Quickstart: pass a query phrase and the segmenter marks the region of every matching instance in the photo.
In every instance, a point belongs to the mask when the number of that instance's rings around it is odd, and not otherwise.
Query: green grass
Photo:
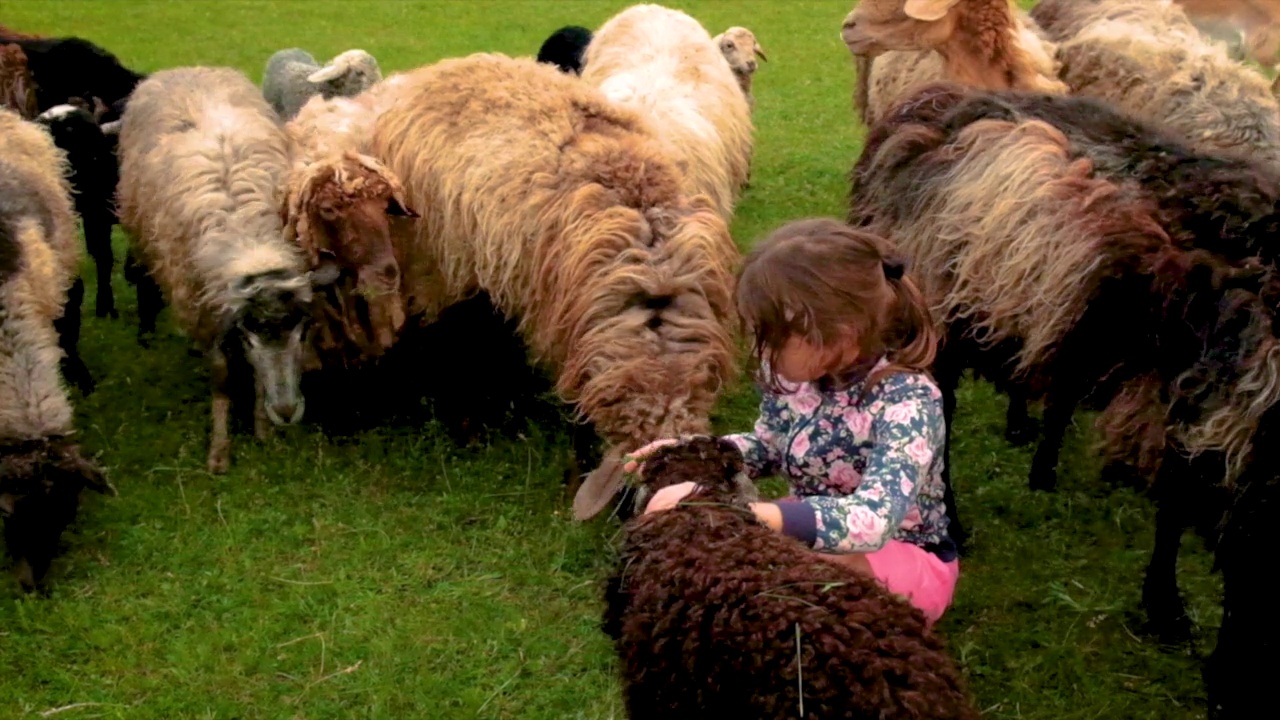
[[[209,390],[203,369],[171,329],[149,353],[133,344],[136,316],[128,286],[116,276],[122,319],[92,319],[92,287],[82,347],[99,391],[76,401],[83,445],[108,468],[121,497],[89,497],[66,554],[51,571],[52,597],[21,597],[14,582],[0,582],[0,718],[25,718],[80,702],[55,718],[615,718],[623,716],[611,650],[599,629],[599,581],[610,567],[614,522],[572,523],[561,482],[564,427],[544,426],[476,448],[456,448],[435,426],[391,427],[335,440],[306,425],[263,444],[237,435],[232,472],[220,478],[204,473]],[[962,510],[975,533],[954,607],[941,625],[990,718],[1203,718],[1199,654],[1161,648],[1139,633],[1141,572],[1151,543],[1152,506],[1139,496],[1100,485],[1086,417],[1068,439],[1059,494],[1032,494],[1024,487],[1030,451],[1008,447],[1001,437],[1004,402],[982,383],[964,386],[953,457]],[[271,51],[298,44],[323,57],[355,45],[374,52],[389,71],[479,50],[531,55],[548,32],[567,22],[595,27],[625,3],[524,0],[438,3],[316,0],[247,3],[52,0],[3,3],[0,22],[32,32],[86,35],[144,71],[198,63],[238,66],[256,80]],[[752,181],[732,230],[743,247],[786,220],[809,215],[839,215],[863,132],[851,114],[852,68],[837,31],[848,0],[704,1],[681,5],[715,31],[737,23],[754,28],[771,57],[756,77],[757,146]],[[1198,653],[1210,651],[1220,619],[1220,586],[1199,543],[1190,541],[1182,576],[1197,624]],[[743,383],[724,398],[716,421],[722,430],[743,428],[752,420],[756,395]]]

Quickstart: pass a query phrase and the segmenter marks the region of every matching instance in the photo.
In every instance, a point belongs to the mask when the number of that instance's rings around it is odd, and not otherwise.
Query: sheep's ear
[[[347,66],[332,64],[318,70],[307,77],[308,82],[318,84],[330,81],[342,76],[347,72]]]
[[[765,53],[762,47],[757,43],[754,48],[754,52],[761,60],[768,61],[767,55]]]
[[[321,287],[333,284],[337,281],[341,273],[341,268],[336,260],[326,254],[309,274],[309,278],[313,287]]]
[[[620,448],[614,447],[605,456],[600,466],[587,476],[574,498],[574,514],[576,520],[587,520],[598,514],[617,494],[623,485],[623,454]]]
[[[122,120],[116,120],[101,125],[100,128],[104,135],[118,135],[122,124]]]
[[[960,0],[906,0],[903,9],[906,16],[913,19],[929,22],[941,20]]]

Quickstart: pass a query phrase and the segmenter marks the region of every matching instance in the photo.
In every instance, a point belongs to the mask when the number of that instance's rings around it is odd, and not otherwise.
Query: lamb
[[[565,26],[555,31],[544,41],[536,57],[537,61],[555,65],[563,72],[575,75],[581,75],[584,53],[592,38],[592,33],[589,29],[578,26]]]
[[[32,119],[37,113],[35,90],[27,65],[26,56],[19,45],[11,44],[0,44],[0,108],[6,108],[15,112],[24,119]]]
[[[383,77],[376,59],[366,51],[358,49],[348,50],[336,56],[322,68],[309,53],[296,47],[276,52],[268,60],[262,82],[263,95],[283,120],[292,119],[311,97],[317,94],[324,98],[355,96],[377,82]]]
[[[97,98],[112,111],[101,120],[108,123],[117,120],[132,90],[146,76],[135,72],[124,66],[114,54],[84,39],[76,37],[26,39],[0,35],[0,43],[18,44],[26,55],[29,70],[34,81],[38,112],[44,112],[56,106],[70,102],[72,98]]]
[[[1108,407],[1111,443],[1160,442],[1155,494],[1191,487],[1196,498],[1228,493],[1231,502],[1199,506],[1204,525],[1225,527],[1217,552],[1227,586],[1223,607],[1240,616],[1224,624],[1210,668],[1210,702],[1236,712],[1264,707],[1265,683],[1250,687],[1241,678],[1280,669],[1269,657],[1262,670],[1244,667],[1280,640],[1253,603],[1264,595],[1242,559],[1263,551],[1241,534],[1253,532],[1274,481],[1274,465],[1262,465],[1260,441],[1280,418],[1280,340],[1273,329],[1280,280],[1266,240],[1279,217],[1253,194],[1258,187],[1280,189],[1280,178],[1263,168],[1223,159],[1190,157],[1148,130],[1130,142],[1147,153],[1136,159],[1122,147],[1106,149],[1107,138],[1141,126],[1096,101],[1020,93],[977,94],[954,86],[932,86],[897,106],[872,133],[853,174],[850,222],[893,238],[914,261],[915,276],[949,330],[935,372],[951,414],[959,371],[975,366],[996,374],[1012,372],[1034,390],[1048,389],[1045,428],[1064,426],[1080,397],[1123,398]],[[1032,472],[1057,459],[1057,446],[1040,446]],[[1250,518],[1242,530],[1229,530],[1238,512]],[[1243,171],[1253,173],[1232,191],[1229,182]],[[1055,124],[1022,110],[1038,106]],[[1136,448],[1121,446],[1118,454],[1132,457]],[[1233,508],[1224,521],[1216,508]]]
[[[41,585],[57,551],[62,532],[74,520],[83,488],[114,494],[99,468],[84,458],[72,438],[74,431],[71,404],[58,369],[60,350],[59,325],[68,307],[79,258],[69,188],[61,173],[65,160],[44,132],[11,112],[0,109],[0,515],[5,543],[21,586],[29,592]]]
[[[57,146],[65,152],[69,161],[70,174],[68,179],[74,190],[75,208],[83,223],[85,244],[97,268],[97,289],[95,313],[97,317],[118,317],[111,285],[114,260],[111,239],[112,228],[117,222],[115,200],[119,171],[115,149],[118,124],[99,125],[98,120],[107,109],[98,104],[97,117],[82,105],[63,104],[52,108],[39,115],[35,120],[47,127]]]
[[[661,437],[706,431],[717,391],[734,375],[732,273],[740,256],[723,221],[706,198],[682,191],[679,176],[642,118],[582,82],[545,64],[493,54],[479,54],[429,65],[402,76],[394,101],[377,119],[371,145],[374,154],[403,181],[410,205],[421,214],[408,234],[395,236],[408,315],[425,325],[450,306],[483,290],[505,316],[516,320],[533,357],[555,375],[558,394],[576,407],[608,443],[607,462],[585,480],[574,503],[579,517],[595,515],[617,493],[622,479],[616,461],[624,452]],[[746,105],[734,84],[734,99]]]
[[[1280,105],[1259,73],[1227,57],[1224,47],[1204,39],[1179,6],[1167,0],[1043,0],[1031,13],[1050,38],[1058,42],[1063,79],[1074,93],[1106,100],[1132,116],[1168,129],[1198,150],[1214,154],[1245,156],[1269,163],[1280,163]]]
[[[751,31],[742,27],[734,26],[711,39],[719,48],[730,66],[749,105],[754,108],[754,98],[752,94],[752,84],[753,76],[757,69],[756,56],[767,62],[767,55]]]
[[[588,48],[582,78],[612,100],[639,112],[657,133],[686,180],[688,190],[709,196],[726,223],[731,221],[738,194],[748,179],[753,133],[750,107],[720,50],[703,27],[687,14],[656,5],[635,5],[619,13],[597,30]]]
[[[143,330],[155,330],[154,290],[143,291],[147,284],[156,282],[176,314],[176,319],[209,359],[213,384],[211,439],[207,462],[210,473],[226,472],[230,462],[228,374],[228,353],[239,350],[245,354],[255,379],[254,434],[265,437],[271,426],[299,422],[305,408],[299,385],[306,327],[313,291],[299,247],[285,240],[280,208],[290,163],[288,140],[276,116],[249,79],[232,69],[194,67],[161,71],[141,83],[128,104],[120,133],[121,173],[118,203],[121,223],[134,239],[134,249],[150,277],[139,286],[139,312]]]
[[[1064,94],[1068,87],[1059,80],[1053,45],[1043,38],[1035,24],[1009,0],[861,0],[844,19],[841,36],[858,64],[854,106],[868,127],[885,114],[892,103],[924,84],[945,80],[983,89],[1022,89]]]
[[[698,482],[700,488],[675,508],[633,519],[626,524],[621,552],[605,590],[604,632],[613,640],[621,662],[627,714],[631,719],[725,717],[778,718],[980,718],[964,688],[962,675],[921,612],[881,587],[874,579],[822,558],[797,542],[762,526],[746,506],[756,496],[737,448],[725,440],[703,436],[657,451],[645,464],[638,507],[657,489],[686,481]]]
[[[391,239],[391,217],[418,217],[408,206],[400,180],[375,158],[357,151],[360,136],[339,130],[329,123],[343,111],[329,112],[329,105],[356,105],[355,101],[339,98],[327,100],[314,96],[286,129],[295,150],[295,168],[290,177],[285,213],[286,238],[300,244],[313,270],[340,276],[334,284],[326,285],[317,348],[331,363],[354,364],[382,355],[393,344],[405,321],[404,302],[400,292],[401,275]]]

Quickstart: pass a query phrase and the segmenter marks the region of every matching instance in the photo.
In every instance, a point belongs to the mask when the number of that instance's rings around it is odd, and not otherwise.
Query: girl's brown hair
[[[904,274],[905,264],[887,240],[832,219],[818,218],[789,222],[756,245],[748,255],[742,267],[737,288],[737,305],[740,317],[754,337],[753,353],[765,375],[762,379],[774,390],[780,389],[775,362],[790,337],[800,336],[819,348],[839,341],[842,331],[851,330],[856,334],[860,358],[868,362],[885,355],[890,363],[867,378],[864,391],[895,372],[928,372],[937,351],[938,332],[924,299],[914,282]],[[831,375],[839,375],[851,368],[831,368]]]

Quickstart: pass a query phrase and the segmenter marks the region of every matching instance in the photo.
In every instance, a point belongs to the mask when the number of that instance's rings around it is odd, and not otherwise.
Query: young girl
[[[828,218],[791,222],[760,243],[746,258],[737,289],[738,312],[754,336],[754,350],[765,392],[754,431],[726,436],[741,448],[752,479],[779,474],[791,482],[793,494],[782,501],[755,503],[752,508],[760,522],[809,546],[827,558],[873,576],[936,621],[950,604],[959,571],[955,546],[948,535],[942,471],[944,427],[941,393],[926,371],[935,356],[937,335],[923,298],[882,239]],[[669,510],[695,488],[691,482],[659,490],[644,512]],[[626,460],[625,471],[640,472],[642,459],[658,447],[678,441],[666,438],[639,449]]]

